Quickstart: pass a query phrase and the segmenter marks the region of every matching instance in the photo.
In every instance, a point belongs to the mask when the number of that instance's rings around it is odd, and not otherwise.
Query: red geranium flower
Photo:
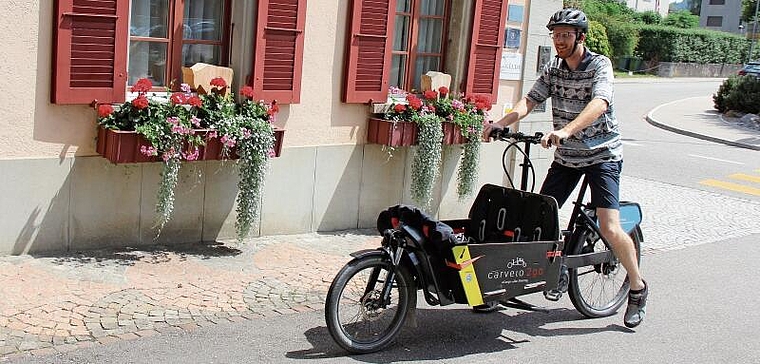
[[[226,82],[223,78],[219,77],[216,77],[210,81],[210,85],[215,87],[222,88],[227,87],[227,83]]]
[[[279,105],[275,102],[277,101],[272,101],[271,105],[267,112],[270,116],[272,116],[277,113],[279,112]]]
[[[430,100],[436,100],[438,96],[436,92],[432,90],[427,90],[429,91],[425,91],[423,95],[425,99]]]
[[[196,107],[202,107],[202,101],[198,96],[194,95],[186,99],[186,103],[189,105]]]
[[[240,94],[247,98],[252,100],[254,97],[254,89],[250,86],[245,86],[240,89]]]
[[[99,118],[103,118],[107,117],[112,114],[114,110],[111,104],[99,104],[97,110]]]
[[[394,111],[398,113],[401,113],[405,111],[406,109],[406,105],[400,104],[396,104],[394,107]]]
[[[149,79],[145,78],[141,78],[132,86],[131,91],[134,92],[143,93],[147,92],[151,90],[153,86],[151,81]]]
[[[409,104],[410,107],[415,110],[419,110],[422,106],[422,101],[416,96],[411,94],[407,96],[407,100]]]
[[[443,86],[441,86],[438,91],[440,93],[441,97],[446,97],[449,93],[449,89],[447,87]]]
[[[148,107],[149,103],[148,99],[147,98],[143,93],[136,98],[132,101],[132,104],[135,108],[140,109],[144,109]]]
[[[175,91],[170,98],[171,103],[175,105],[180,105],[185,103],[186,99],[184,93],[176,92]]]

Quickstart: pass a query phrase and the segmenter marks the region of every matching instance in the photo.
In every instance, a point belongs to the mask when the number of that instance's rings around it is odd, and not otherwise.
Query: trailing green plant
[[[442,120],[455,124],[466,141],[462,149],[462,158],[457,169],[457,195],[460,200],[473,194],[477,180],[481,142],[486,113],[491,107],[490,99],[482,95],[476,95],[469,97],[453,97],[446,87],[440,87],[438,93],[429,90],[425,94],[425,99],[431,106]]]
[[[440,117],[431,113],[423,114],[414,115],[412,119],[418,126],[417,144],[414,148],[415,153],[412,164],[411,183],[410,191],[412,199],[424,209],[429,210],[432,200],[432,194],[435,182],[439,174],[439,170],[442,158],[442,149],[443,131]]]
[[[462,157],[457,170],[457,194],[460,199],[470,196],[474,191],[478,175],[478,168],[482,134],[488,111],[492,105],[489,98],[483,95],[464,96],[451,94],[447,87],[441,87],[436,91],[432,90],[424,91],[422,99],[412,94],[405,94],[405,103],[394,103],[385,115],[386,120],[399,121],[410,121],[418,123],[418,145],[425,144],[423,154],[418,147],[415,155],[426,155],[434,142],[438,144],[435,150],[442,150],[441,142],[443,135],[442,130],[440,136],[429,130],[423,134],[421,124],[427,127],[435,121],[433,116],[437,116],[437,125],[441,126],[443,122],[456,125],[466,141],[463,146]],[[414,159],[418,162],[412,166],[413,171],[412,192],[413,199],[427,208],[432,194],[432,184],[438,174],[438,167],[440,159],[434,164],[425,164],[420,160]],[[393,93],[400,95],[400,91],[396,89]],[[425,168],[425,171],[418,171],[419,168]],[[424,139],[423,144],[419,141]],[[424,160],[433,160],[429,158]]]
[[[157,197],[156,210],[157,216],[155,224],[156,232],[156,238],[160,235],[161,231],[167,222],[170,220],[174,210],[175,195],[175,191],[179,178],[179,172],[181,167],[181,163],[177,158],[172,158],[164,161]]]
[[[271,123],[266,119],[242,116],[235,117],[234,121],[243,131],[238,143],[237,152],[240,157],[238,161],[239,167],[239,174],[237,204],[237,216],[235,226],[238,240],[242,240],[247,237],[259,214],[262,195],[265,179],[269,169],[269,160],[273,154],[273,150],[275,141],[274,130]]]
[[[206,138],[220,138],[224,158],[232,157],[235,152],[240,158],[239,163],[240,169],[238,186],[236,232],[239,240],[247,236],[260,208],[261,193],[268,166],[268,159],[274,155],[275,136],[272,123],[279,108],[276,103],[267,104],[262,101],[253,101],[253,89],[248,86],[241,88],[242,99],[239,104],[235,102],[233,94],[227,91],[228,86],[223,78],[211,79],[211,91],[207,94],[195,95],[187,84],[182,84],[180,92],[166,93],[164,97],[147,95],[152,89],[151,81],[141,78],[131,89],[137,96],[119,105],[101,104],[96,106],[99,124],[108,129],[134,131],[143,136],[150,146],[142,146],[140,153],[164,161],[158,190],[156,208],[157,215],[156,220],[157,238],[165,225],[170,220],[174,210],[175,194],[182,162],[197,160],[205,140],[196,130],[203,128],[211,129]]]
[[[480,115],[474,115],[470,114],[462,117],[472,119],[463,123],[469,126],[464,127],[460,126],[463,135],[467,139],[463,147],[462,158],[457,170],[457,197],[461,200],[472,195],[475,190],[478,174],[483,126],[484,117]],[[459,125],[456,117],[454,122]]]

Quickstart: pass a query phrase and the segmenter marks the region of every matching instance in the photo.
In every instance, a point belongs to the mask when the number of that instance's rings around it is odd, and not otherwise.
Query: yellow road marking
[[[709,179],[700,182],[700,184],[715,187],[721,188],[734,191],[753,195],[760,196],[760,188],[756,188],[738,184],[734,183],[716,180]]]
[[[755,176],[739,173],[735,174],[733,174],[727,177],[734,179],[737,179],[751,182],[760,183],[760,176]]]

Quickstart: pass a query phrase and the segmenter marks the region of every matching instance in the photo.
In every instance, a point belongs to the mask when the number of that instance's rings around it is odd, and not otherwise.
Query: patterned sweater
[[[611,62],[607,57],[592,52],[586,47],[583,60],[575,71],[571,71],[563,60],[557,57],[547,65],[527,96],[529,100],[539,104],[552,97],[553,129],[559,130],[577,117],[590,101],[598,98],[606,101],[608,105],[607,111],[585,129],[569,137],[555,152],[555,161],[569,167],[582,167],[609,161],[619,161],[623,159],[618,122],[614,113],[613,90],[613,70]]]

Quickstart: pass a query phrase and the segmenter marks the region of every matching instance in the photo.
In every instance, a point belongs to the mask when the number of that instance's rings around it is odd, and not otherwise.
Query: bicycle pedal
[[[544,296],[547,300],[554,301],[559,301],[561,298],[563,294],[564,293],[558,290],[552,290],[550,291],[544,291]]]

